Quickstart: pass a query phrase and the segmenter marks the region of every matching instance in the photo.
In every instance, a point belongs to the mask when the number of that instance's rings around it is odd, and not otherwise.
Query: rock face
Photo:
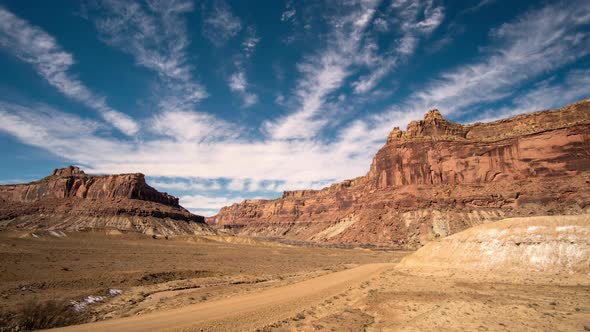
[[[110,228],[137,231],[150,234],[170,235],[179,234],[211,233],[202,216],[195,215],[180,206],[176,197],[158,191],[146,184],[144,175],[140,173],[102,176],[88,175],[77,167],[70,167],[54,170],[53,174],[41,180],[25,184],[8,185],[0,186],[0,228],[47,229],[73,230]]]
[[[404,258],[400,264],[402,268],[467,269],[486,270],[499,272],[524,271],[579,273],[586,274],[590,272],[590,215],[578,215],[576,216],[553,216],[518,218],[513,218],[474,227],[440,240],[430,242],[416,252]]]
[[[575,214],[590,212],[590,99],[557,110],[536,112],[493,122],[464,125],[447,121],[437,110],[428,111],[423,120],[411,122],[405,132],[396,127],[388,137],[387,142],[377,153],[366,176],[344,181],[318,191],[312,190],[285,192],[282,198],[273,200],[249,200],[220,209],[219,214],[206,220],[215,227],[229,229],[238,234],[328,243],[366,244],[404,248],[416,248],[435,238],[447,236],[472,226],[509,217],[536,215]]]

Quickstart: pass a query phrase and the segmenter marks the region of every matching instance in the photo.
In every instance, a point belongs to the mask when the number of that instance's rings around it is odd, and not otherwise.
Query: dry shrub
[[[56,300],[42,301],[31,300],[19,306],[13,310],[5,310],[0,313],[0,332],[45,329],[75,324],[82,321],[82,317],[77,313],[73,311],[69,302],[64,300]]]

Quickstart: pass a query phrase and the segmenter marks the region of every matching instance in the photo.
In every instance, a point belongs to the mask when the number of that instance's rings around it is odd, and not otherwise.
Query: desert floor
[[[395,265],[407,252],[360,249],[344,249],[292,246],[240,238],[193,238],[157,239],[136,235],[107,235],[103,232],[87,233],[70,233],[63,237],[41,232],[36,239],[25,233],[0,232],[0,304],[4,313],[0,326],[6,326],[17,318],[34,327],[94,322],[72,330],[184,330],[343,331],[446,331],[540,331],[590,331],[590,276],[580,275],[526,273],[518,275],[467,271],[400,269]],[[79,312],[72,312],[71,300],[82,304]],[[53,320],[44,318],[47,314],[56,316]]]
[[[16,320],[29,327],[41,327],[88,322],[112,318],[140,315],[156,311],[183,307],[192,304],[208,302],[277,287],[371,263],[398,262],[407,252],[377,251],[362,249],[343,249],[297,246],[232,237],[180,237],[168,239],[157,239],[137,234],[122,234],[113,230],[108,236],[105,232],[69,233],[62,237],[60,233],[38,232],[32,233],[0,232],[0,327],[9,326]],[[81,304],[82,309],[75,313],[71,312],[72,300]],[[48,320],[42,316],[57,316]]]
[[[387,269],[358,285],[302,312],[299,316],[275,324],[264,329],[270,331],[315,331],[319,330],[336,331],[590,331],[590,277],[583,276],[535,274],[517,275],[462,271],[402,270],[393,268]]]

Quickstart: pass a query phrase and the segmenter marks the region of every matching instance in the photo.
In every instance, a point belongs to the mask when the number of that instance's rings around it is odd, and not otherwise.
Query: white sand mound
[[[584,273],[590,273],[590,215],[579,215],[577,216],[549,216],[522,218],[512,218],[477,226],[437,241],[430,242],[413,254],[406,257],[400,262],[400,267],[457,268],[501,271],[530,271]]]

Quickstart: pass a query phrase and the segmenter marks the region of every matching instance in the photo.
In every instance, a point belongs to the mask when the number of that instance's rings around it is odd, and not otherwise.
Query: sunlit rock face
[[[411,122],[405,132],[395,127],[387,139],[387,143],[377,152],[366,176],[344,181],[321,190],[285,192],[282,198],[271,200],[250,200],[222,208],[217,216],[206,219],[213,227],[229,229],[239,234],[343,244],[365,244],[406,248],[416,248],[435,238],[447,236],[475,225],[508,217],[537,215],[578,214],[590,211],[590,99],[560,109],[521,115],[493,122],[464,125],[446,121],[438,110],[428,111],[423,120]]]
[[[76,166],[68,167],[54,170],[51,175],[41,180],[27,184],[0,187],[0,194],[13,200],[27,202],[40,200],[46,198],[60,198],[75,197],[87,199],[110,199],[121,198],[134,199],[155,202],[170,206],[178,207],[178,198],[158,191],[146,184],[144,175],[140,173],[98,176],[86,174]]]
[[[477,226],[437,241],[432,241],[415,253],[404,258],[400,264],[402,268],[451,269],[504,272],[520,272],[581,273],[586,274],[590,272],[590,214],[571,216],[547,216],[520,218],[513,218]]]
[[[133,231],[157,235],[192,234],[204,232],[212,233],[202,216],[195,215],[180,206],[176,197],[158,191],[147,184],[144,175],[139,173],[114,175],[88,175],[77,167],[71,166],[54,170],[52,175],[31,183],[0,186],[0,228],[43,229],[77,230],[90,229],[115,229]]]

